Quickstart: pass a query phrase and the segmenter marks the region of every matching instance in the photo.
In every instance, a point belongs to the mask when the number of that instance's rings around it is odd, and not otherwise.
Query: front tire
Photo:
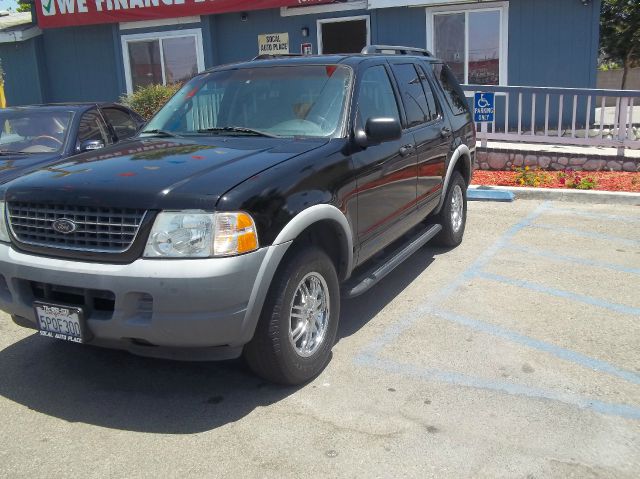
[[[334,264],[323,250],[313,247],[294,250],[279,270],[272,284],[253,338],[245,347],[244,356],[249,366],[258,376],[273,382],[288,385],[302,384],[316,377],[328,364],[337,332],[340,309],[339,284]]]
[[[466,224],[467,210],[467,186],[462,176],[458,171],[454,171],[450,179],[443,206],[437,217],[437,221],[442,225],[443,229],[434,239],[435,244],[446,247],[456,247],[461,243],[463,238]]]

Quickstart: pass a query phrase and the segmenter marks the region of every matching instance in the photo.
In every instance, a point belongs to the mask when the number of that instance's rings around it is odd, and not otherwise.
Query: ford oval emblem
[[[64,234],[68,234],[72,233],[77,230],[78,226],[76,223],[71,220],[65,218],[61,218],[55,220],[52,224],[52,229],[58,233]]]

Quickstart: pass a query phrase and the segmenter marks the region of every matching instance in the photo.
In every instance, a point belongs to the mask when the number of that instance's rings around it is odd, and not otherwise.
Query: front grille
[[[147,211],[140,209],[54,205],[20,202],[9,202],[8,207],[8,214],[11,230],[16,240],[25,244],[81,251],[109,253],[123,253],[131,247]],[[53,223],[60,219],[71,220],[77,229],[69,233],[65,234],[53,229]]]

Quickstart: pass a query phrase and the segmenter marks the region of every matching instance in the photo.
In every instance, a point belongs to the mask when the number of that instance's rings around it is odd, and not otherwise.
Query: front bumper
[[[270,246],[249,254],[235,257],[185,260],[153,259],[140,259],[125,265],[80,262],[36,256],[22,253],[5,244],[0,244],[0,309],[10,313],[18,324],[37,328],[33,301],[40,300],[61,304],[71,304],[83,307],[90,334],[89,344],[128,350],[136,354],[177,359],[214,359],[238,356],[244,344],[251,340],[268,285],[288,244]]]

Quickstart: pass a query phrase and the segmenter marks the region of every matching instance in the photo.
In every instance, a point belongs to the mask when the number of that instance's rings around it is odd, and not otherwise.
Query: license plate
[[[75,342],[82,343],[84,339],[84,323],[82,309],[74,307],[70,307],[43,303],[34,303],[34,306],[40,331],[40,335],[57,339]]]

